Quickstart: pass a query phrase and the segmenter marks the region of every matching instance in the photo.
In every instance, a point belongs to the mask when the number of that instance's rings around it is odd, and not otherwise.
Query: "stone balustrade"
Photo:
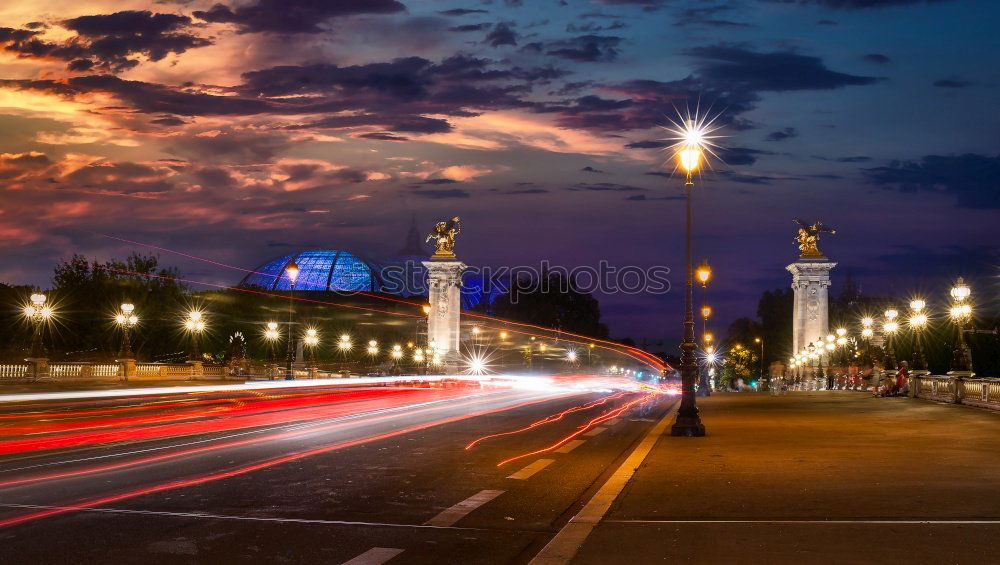
[[[1000,378],[979,378],[967,376],[943,375],[916,375],[911,377],[910,389],[912,397],[926,399],[939,402],[962,404],[984,408],[1000,410]]]

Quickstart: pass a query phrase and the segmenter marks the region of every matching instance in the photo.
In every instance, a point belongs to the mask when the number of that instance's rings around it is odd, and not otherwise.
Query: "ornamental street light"
[[[268,366],[267,370],[270,377],[273,381],[277,369],[275,359],[276,342],[281,338],[277,322],[269,321],[266,324],[263,334],[267,347],[267,360]]]
[[[707,304],[707,285],[712,276],[712,270],[706,259],[695,269],[695,278],[700,282],[702,290],[702,301],[701,314],[703,326],[702,328],[703,336],[708,333],[707,327],[707,323],[712,311],[711,307]],[[708,397],[711,393],[709,384],[708,369],[708,363],[703,363],[699,370],[698,394]]]
[[[304,345],[308,348],[310,367],[316,368],[315,350],[320,341],[318,331],[314,328],[308,328],[305,333],[303,340]]]
[[[899,324],[895,321],[898,316],[898,311],[894,309],[889,309],[884,312],[885,320],[883,324],[883,330],[886,336],[886,348],[887,360],[889,368],[894,371],[897,369],[897,365],[894,347],[894,335],[899,328]]]
[[[577,359],[577,352],[574,350],[569,350],[566,354],[566,359],[571,363],[575,363]]]
[[[958,330],[958,341],[954,350],[951,365],[951,372],[966,373],[971,373],[973,367],[972,362],[971,351],[965,338],[966,325],[972,320],[972,307],[967,301],[971,295],[971,290],[965,283],[963,278],[959,277],[950,293],[954,301],[949,313]]]
[[[764,339],[761,337],[755,337],[754,342],[759,345],[759,379],[764,381]]]
[[[195,361],[200,359],[199,340],[201,333],[205,331],[206,325],[202,311],[192,310],[187,313],[187,317],[183,322],[185,330],[189,333],[191,341],[191,345],[190,360]]]
[[[696,116],[695,119],[687,118],[677,132],[681,140],[673,146],[678,167],[685,173],[686,218],[685,243],[685,309],[683,325],[684,337],[682,344],[681,369],[682,382],[680,407],[671,429],[671,435],[678,436],[699,437],[705,435],[705,428],[700,418],[695,395],[695,384],[698,379],[698,368],[695,354],[697,347],[694,334],[693,295],[692,238],[692,203],[693,175],[700,167],[705,147],[711,144],[706,134],[710,132],[711,122],[707,125]],[[710,278],[710,272],[704,283]]]
[[[926,302],[921,299],[915,299],[910,302],[911,315],[908,321],[908,324],[912,332],[914,341],[914,352],[913,369],[916,371],[924,371],[928,368],[922,345],[922,331],[926,328],[928,321],[928,317],[924,312]]]
[[[293,298],[294,289],[297,278],[300,272],[299,266],[292,259],[285,267],[285,273],[289,281],[288,321],[288,336],[286,350],[286,371],[285,380],[294,380],[293,365],[295,354],[294,334],[292,328],[294,311]]]
[[[138,324],[138,318],[134,311],[134,305],[130,303],[123,303],[120,307],[120,311],[116,314],[115,319],[116,324],[121,328],[122,334],[122,341],[120,351],[120,357],[123,359],[132,359],[133,355],[130,337],[130,331]]]
[[[38,293],[33,293],[30,297],[30,303],[23,308],[23,313],[30,323],[34,326],[30,351],[30,358],[36,359],[43,357],[42,336],[43,327],[52,317],[54,312],[51,307],[46,304],[47,300],[46,294]]]

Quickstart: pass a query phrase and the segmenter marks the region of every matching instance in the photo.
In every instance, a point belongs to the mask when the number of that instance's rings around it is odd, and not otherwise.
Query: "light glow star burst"
[[[666,140],[672,142],[667,148],[675,162],[675,170],[682,165],[682,161],[686,161],[685,156],[691,154],[693,149],[711,168],[710,161],[707,156],[722,160],[715,150],[721,147],[714,141],[725,136],[714,135],[722,126],[716,123],[723,113],[718,113],[713,116],[710,108],[702,115],[699,102],[693,114],[688,106],[683,112],[675,108],[677,112],[677,120],[668,118],[672,126],[662,126],[670,135]],[[692,167],[686,167],[690,172],[697,168],[697,163],[691,163]]]

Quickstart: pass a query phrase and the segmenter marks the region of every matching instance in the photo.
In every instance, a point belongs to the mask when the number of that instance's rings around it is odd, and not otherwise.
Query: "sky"
[[[821,239],[821,249],[835,262],[833,293],[849,273],[869,296],[927,294],[932,308],[943,309],[944,292],[958,274],[970,277],[977,301],[995,306],[1000,260],[1000,66],[999,3],[991,0],[296,0],[155,0],[11,0],[0,4],[0,282],[46,286],[55,263],[76,253],[101,260],[155,250],[124,239],[248,269],[297,248],[333,248],[380,259],[401,248],[413,217],[424,232],[435,221],[461,215],[464,227],[455,250],[467,265],[529,265],[670,267],[673,290],[665,294],[599,294],[605,319],[615,336],[676,339],[681,333],[684,233],[683,180],[675,172],[664,127],[689,107],[719,118],[718,156],[695,182],[694,255],[716,271],[708,292],[719,332],[734,318],[754,315],[761,292],[790,285],[785,266],[796,259],[794,218],[820,219],[838,231]],[[194,280],[235,285],[243,273],[161,250],[161,258]]]

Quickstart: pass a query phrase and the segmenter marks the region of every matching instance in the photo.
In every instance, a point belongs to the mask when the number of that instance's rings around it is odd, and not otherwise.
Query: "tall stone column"
[[[466,264],[456,260],[431,259],[422,263],[428,271],[428,291],[431,310],[428,316],[428,342],[433,344],[449,372],[453,371],[457,368],[459,359],[461,302],[460,298],[461,276]]]
[[[828,289],[830,285],[830,271],[838,264],[830,261],[825,257],[803,257],[785,268],[793,275],[791,287],[794,291],[793,306],[793,335],[792,352],[799,353],[811,343],[829,334],[828,307]]]

